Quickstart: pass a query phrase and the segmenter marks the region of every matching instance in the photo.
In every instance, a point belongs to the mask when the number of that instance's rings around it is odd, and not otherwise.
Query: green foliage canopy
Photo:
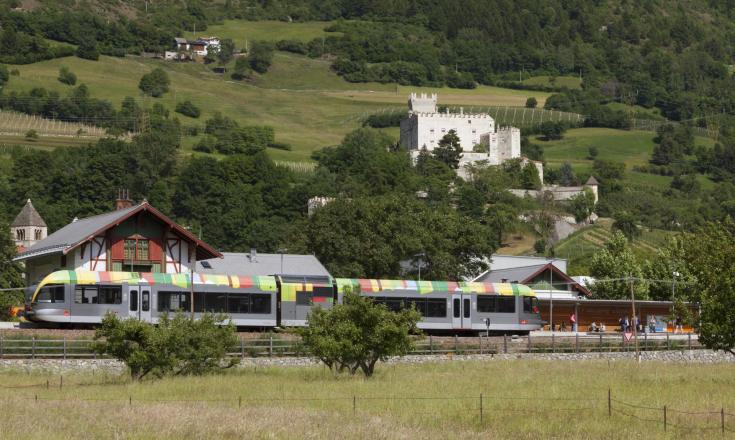
[[[226,353],[237,343],[234,325],[226,322],[226,317],[222,315],[203,314],[199,319],[193,320],[182,313],[178,313],[171,319],[167,314],[161,317],[157,326],[133,318],[121,319],[112,313],[108,313],[95,333],[95,349],[98,353],[111,356],[123,362],[127,365],[134,380],[141,380],[150,374],[159,377],[170,375],[201,375],[211,373],[223,368],[227,368],[237,364],[235,360],[225,360]]]
[[[344,303],[336,305],[328,310],[318,307],[312,310],[308,318],[308,326],[297,330],[302,338],[302,349],[308,354],[317,358],[333,371],[340,372],[345,370],[354,375],[359,368],[366,377],[372,377],[377,361],[386,361],[389,357],[405,355],[414,347],[409,334],[417,332],[416,324],[422,317],[416,309],[404,309],[399,312],[391,312],[383,305],[376,304],[371,298],[360,296],[356,293],[348,292],[344,296]]]

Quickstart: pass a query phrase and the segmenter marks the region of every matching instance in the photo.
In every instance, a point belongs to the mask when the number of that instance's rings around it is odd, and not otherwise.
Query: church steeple
[[[16,245],[19,249],[26,249],[47,236],[47,226],[45,222],[33,205],[29,198],[26,203],[11,225],[11,236]]]

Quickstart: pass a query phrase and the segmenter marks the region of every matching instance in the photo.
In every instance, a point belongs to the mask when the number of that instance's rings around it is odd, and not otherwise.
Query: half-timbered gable
[[[36,283],[50,272],[61,269],[95,271],[93,272],[116,271],[166,273],[188,273],[194,261],[222,257],[219,252],[155,209],[146,201],[136,205],[119,200],[114,211],[83,219],[75,220],[32,246],[14,259],[25,262],[27,279],[30,284]]]

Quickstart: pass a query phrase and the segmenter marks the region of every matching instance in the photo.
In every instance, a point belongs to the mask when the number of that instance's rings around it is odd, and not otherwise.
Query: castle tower
[[[594,195],[595,203],[596,204],[597,203],[599,199],[598,190],[599,183],[598,182],[594,177],[595,176],[591,176],[588,180],[584,185],[584,187],[586,187],[590,188]]]
[[[14,241],[18,249],[27,249],[37,242],[47,237],[47,225],[40,215],[34,207],[29,198],[26,203],[11,225],[11,237]]]
[[[409,110],[409,114],[414,113],[437,113],[437,94],[426,95],[426,93],[422,93],[419,95],[415,93],[410,93],[408,102]]]

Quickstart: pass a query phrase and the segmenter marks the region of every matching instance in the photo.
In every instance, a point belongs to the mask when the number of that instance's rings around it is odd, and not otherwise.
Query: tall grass
[[[240,438],[251,437],[288,438],[299,437],[327,438],[344,437],[371,438],[457,437],[546,438],[620,438],[627,437],[668,438],[661,426],[619,414],[618,409],[646,418],[661,419],[660,411],[637,409],[613,402],[613,417],[608,417],[607,394],[611,388],[613,399],[644,406],[693,411],[735,411],[735,372],[732,365],[699,365],[592,361],[566,362],[516,361],[458,362],[414,365],[381,365],[373,379],[334,375],[323,368],[248,368],[210,377],[179,377],[133,384],[121,377],[81,375],[64,379],[64,388],[54,387],[59,378],[51,377],[51,388],[20,388],[0,398],[0,437],[47,438],[107,437],[160,438]],[[0,375],[0,386],[31,384],[47,380],[46,376],[8,373]],[[701,416],[691,420],[670,410],[669,424],[719,426],[717,417]],[[688,431],[689,438],[714,434],[718,431]],[[685,436],[682,430],[670,432],[669,437]],[[735,418],[727,419],[728,428],[735,429]],[[480,394],[482,398],[482,421],[480,417]]]

